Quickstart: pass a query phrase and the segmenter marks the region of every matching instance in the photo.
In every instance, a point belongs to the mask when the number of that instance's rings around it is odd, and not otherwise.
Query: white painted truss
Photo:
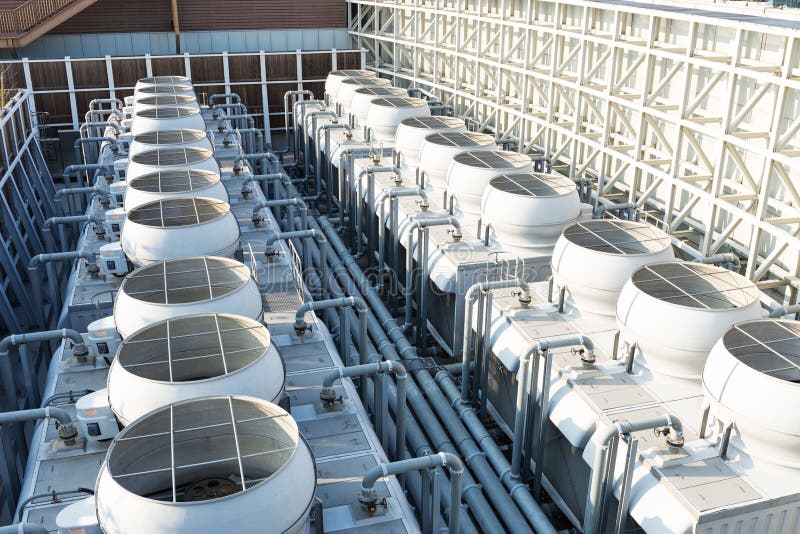
[[[350,34],[367,52],[367,66],[395,79],[396,84],[419,87],[501,137],[516,138],[519,151],[548,157],[556,170],[574,179],[588,179],[598,195],[613,202],[635,202],[643,218],[665,229],[688,249],[705,256],[732,251],[742,258],[744,273],[782,303],[795,302],[800,262],[800,21],[797,11],[723,7],[719,4],[605,1],[467,0],[348,0]]]

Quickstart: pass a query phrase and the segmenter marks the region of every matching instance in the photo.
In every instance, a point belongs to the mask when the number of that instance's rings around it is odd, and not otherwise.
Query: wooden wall
[[[346,26],[346,4],[344,0],[178,0],[180,27],[182,31],[211,30],[298,29],[309,28],[342,28]],[[48,33],[57,34],[128,32],[155,32],[172,30],[170,0],[100,0],[79,14]]]

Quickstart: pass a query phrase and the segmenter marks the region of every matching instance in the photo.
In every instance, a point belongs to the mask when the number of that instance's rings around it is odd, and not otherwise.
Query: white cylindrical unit
[[[133,107],[134,112],[157,107],[191,107],[199,109],[200,107],[196,97],[191,95],[177,94],[156,94],[158,95],[144,96],[136,100]]]
[[[680,379],[699,380],[710,350],[731,325],[743,321],[761,318],[762,314],[758,289],[753,282],[737,274],[717,266],[686,262],[666,262],[646,265],[637,269],[625,285],[618,300],[616,316],[622,342],[629,346],[637,345],[636,363],[654,373]]]
[[[800,403],[800,322],[780,319],[764,319],[739,323],[730,328],[714,346],[705,365],[702,378],[705,397],[711,408],[710,415],[717,432],[721,432],[726,424],[733,423],[728,455],[735,456],[737,451],[752,459],[800,470],[800,413],[796,408]]]
[[[171,106],[169,107],[157,107],[139,110],[134,113],[131,131],[134,135],[145,132],[160,130],[193,129],[205,130],[205,121],[201,114],[200,109],[196,107],[187,107],[181,106],[175,107]]]
[[[425,172],[425,179],[426,187],[441,189],[447,186],[447,174],[454,157],[461,152],[481,150],[495,150],[499,148],[493,136],[487,134],[472,132],[441,132],[426,135],[419,151],[419,169]]]
[[[340,85],[336,97],[334,101],[341,106],[341,112],[345,115],[350,112],[352,100],[356,90],[362,87],[391,87],[391,80],[375,77],[352,77],[343,80]]]
[[[360,87],[355,90],[350,107],[350,113],[353,117],[356,126],[363,125],[366,120],[367,114],[373,100],[383,97],[398,96],[407,96],[407,90],[397,87],[381,86],[379,87]]]
[[[269,331],[260,323],[244,316],[228,314],[199,314],[170,319],[150,325],[132,334],[121,343],[109,371],[107,384],[110,407],[120,422],[125,426],[154,409],[187,399],[220,394],[246,395],[278,403],[284,390],[285,372],[282,360],[277,350],[271,343]]]
[[[481,206],[481,219],[484,225],[489,224],[500,244],[515,247],[536,249],[553,247],[565,227],[577,221],[581,214],[581,204],[575,183],[570,179],[560,175],[540,173],[522,173],[518,174],[504,174],[491,179],[483,195]]]
[[[158,171],[169,170],[202,170],[214,173],[220,174],[219,164],[215,158],[213,152],[209,149],[193,147],[169,146],[169,147],[140,151],[130,156],[130,161],[127,171],[127,179],[131,180],[136,177]]]
[[[178,130],[159,130],[146,132],[134,135],[129,150],[129,157],[145,151],[157,148],[168,148],[172,147],[191,148],[200,148],[213,151],[213,147],[211,141],[205,131],[193,129],[180,129]]]
[[[673,260],[674,254],[669,236],[654,226],[642,223],[610,219],[597,219],[578,223],[566,228],[554,247],[551,263],[555,285],[566,288],[567,303],[581,312],[610,316],[614,315],[619,294],[633,272],[642,265]]]
[[[186,85],[191,86],[193,85],[191,79],[185,76],[175,75],[162,75],[160,76],[155,76],[143,78],[138,80],[135,86],[135,89],[140,89],[145,87],[154,86]]]
[[[396,131],[401,121],[406,118],[431,116],[430,109],[426,101],[418,98],[404,97],[387,97],[373,100],[367,113],[366,126],[372,131],[375,141],[390,144],[394,142]]]
[[[203,255],[233,257],[239,245],[240,229],[235,215],[231,211],[230,206],[226,201],[205,197],[177,197],[153,201],[135,207],[128,212],[120,237],[123,249],[129,260],[136,266],[144,265],[170,258]]]
[[[128,186],[125,192],[124,206],[126,213],[137,207],[157,200],[169,198],[184,198],[203,197],[228,202],[229,196],[226,188],[222,182],[219,174],[202,170],[191,169],[187,170],[172,170],[160,171],[138,176],[128,181]]]
[[[196,97],[195,91],[191,85],[183,84],[163,84],[161,85],[155,85],[145,86],[135,89],[133,97],[134,103],[141,98],[157,95],[182,95]]]
[[[262,313],[262,301],[258,286],[247,267],[240,262],[227,258],[208,256],[172,259],[139,268],[124,278],[114,303],[114,320],[117,330],[123,339],[147,325],[167,319],[185,315],[205,313],[232,313],[259,320]]]
[[[483,194],[487,188],[491,179],[502,174],[511,174],[533,172],[533,165],[529,156],[515,152],[505,151],[468,151],[456,155],[448,171],[447,192],[455,197],[457,207],[464,213],[474,215],[480,214]]]
[[[355,77],[378,77],[375,72],[367,70],[337,70],[329,73],[326,79],[324,91],[327,96],[331,99],[334,99],[338,93],[339,87],[344,79]]]
[[[432,116],[404,119],[397,128],[395,142],[395,148],[401,155],[401,164],[413,167],[419,166],[419,153],[427,135],[439,132],[467,132],[465,123],[462,119],[444,116]]]
[[[278,405],[251,397],[230,395],[206,397],[175,403],[145,415],[120,432],[111,444],[97,481],[95,500],[100,527],[106,534],[161,533],[182,534],[208,533],[245,534],[261,531],[295,534],[306,531],[316,488],[316,472],[313,455],[292,417]]]

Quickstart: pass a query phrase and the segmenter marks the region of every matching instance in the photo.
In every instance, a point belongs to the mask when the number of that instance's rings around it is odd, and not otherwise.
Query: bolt
[[[269,245],[265,250],[264,254],[268,261],[272,262],[277,257],[278,253],[277,249],[276,249],[271,245]]]
[[[248,187],[244,187],[241,191],[241,194],[243,199],[247,199],[250,197],[251,191]]]
[[[77,429],[73,423],[70,423],[59,426],[57,430],[59,440],[60,440],[67,446],[73,446],[76,442],[78,435]]]

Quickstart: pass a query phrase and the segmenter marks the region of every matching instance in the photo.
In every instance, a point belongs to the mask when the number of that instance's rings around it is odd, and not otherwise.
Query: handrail
[[[0,10],[0,34],[7,35],[16,35],[26,33],[64,8],[81,0],[28,0],[14,9],[6,10]]]

